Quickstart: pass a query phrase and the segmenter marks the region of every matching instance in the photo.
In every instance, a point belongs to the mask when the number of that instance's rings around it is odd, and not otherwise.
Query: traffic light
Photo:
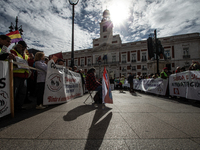
[[[162,47],[161,41],[157,39],[158,53],[158,55],[162,54],[165,60],[167,59],[166,54],[165,56],[163,45]]]
[[[147,40],[148,56],[149,54],[150,60],[153,56],[154,58],[154,46],[152,37],[149,37]]]

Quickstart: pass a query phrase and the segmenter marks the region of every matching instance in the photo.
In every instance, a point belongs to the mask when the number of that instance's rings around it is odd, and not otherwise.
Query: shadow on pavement
[[[102,119],[101,118],[111,109],[107,108],[107,110],[105,110],[97,109],[94,116],[91,126],[90,126],[88,135],[86,145],[85,143],[85,148],[84,148],[85,150],[92,149],[98,149],[100,148],[102,143],[104,139],[104,137],[110,123],[112,116],[112,112],[110,112],[107,116]]]
[[[87,138],[87,139],[84,150],[85,149],[99,149],[99,147],[101,147],[105,134],[110,123],[110,121],[112,117],[112,112],[111,112],[108,114],[107,113],[112,109],[108,107],[106,107],[103,109],[101,109],[101,105],[102,107],[101,103],[98,108],[93,107],[95,106],[89,105],[82,105],[75,108],[71,110],[64,116],[63,117],[64,121],[70,121],[74,120],[79,117],[94,110],[96,110],[95,113],[92,123],[89,129],[89,132]],[[103,116],[106,114],[108,115],[103,118]]]
[[[51,105],[44,109],[40,110],[35,109],[35,104],[33,103],[26,105],[26,110],[24,110],[16,111],[14,115],[14,119],[13,117],[12,119],[10,114],[1,118],[0,119],[0,131],[3,130],[4,127],[7,127],[11,125],[26,119],[34,116],[49,110],[61,105],[63,104],[59,104]]]
[[[71,110],[64,116],[63,117],[64,121],[70,121],[74,120],[80,116],[85,114],[86,113],[87,113],[96,109],[94,106],[88,105],[82,105],[80,106],[79,106]]]

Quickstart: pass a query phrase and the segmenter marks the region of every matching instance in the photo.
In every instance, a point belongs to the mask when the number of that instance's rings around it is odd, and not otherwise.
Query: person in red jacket
[[[90,68],[92,69],[88,70],[86,80],[86,84],[87,90],[92,91],[97,91],[99,93],[99,97],[102,103],[102,87],[101,83],[99,83],[96,79],[95,74],[95,70],[96,72],[95,68]]]

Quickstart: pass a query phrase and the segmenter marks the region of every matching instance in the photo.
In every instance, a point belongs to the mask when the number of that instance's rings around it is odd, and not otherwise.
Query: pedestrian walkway
[[[0,150],[15,150],[17,149],[24,150],[30,149],[47,150],[55,149],[60,150],[64,149],[69,150],[92,150],[99,149],[116,150],[120,149],[125,150],[141,150],[145,149],[150,150],[173,150],[171,149],[195,150],[200,149],[200,107],[191,103],[182,103],[181,100],[177,101],[151,95],[139,93],[132,95],[127,91],[121,93],[118,91],[113,91],[114,104],[106,104],[107,108],[103,109],[101,107],[97,108],[91,105],[92,100],[88,99],[84,105],[83,101],[87,98],[88,94],[70,101],[64,104],[50,106],[46,109],[42,110],[35,110],[35,108],[30,107],[28,110],[17,112],[14,118],[5,117],[0,120]]]

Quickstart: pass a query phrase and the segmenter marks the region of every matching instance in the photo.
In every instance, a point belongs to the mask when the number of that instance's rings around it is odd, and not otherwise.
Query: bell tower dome
[[[110,14],[109,10],[106,9],[103,13],[103,17],[100,24],[100,38],[103,38],[107,36],[108,37],[113,36],[113,24],[111,20],[110,19]]]

